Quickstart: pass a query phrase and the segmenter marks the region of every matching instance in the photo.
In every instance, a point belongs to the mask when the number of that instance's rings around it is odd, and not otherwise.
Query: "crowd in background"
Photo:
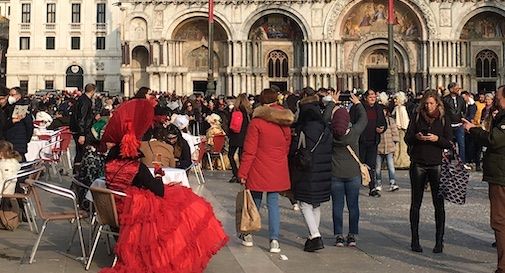
[[[331,200],[335,242],[337,246],[355,246],[359,232],[359,192],[362,182],[361,162],[367,165],[371,180],[368,184],[370,197],[381,197],[385,178],[381,171],[386,168],[388,175],[388,191],[395,192],[399,190],[395,177],[395,169],[409,169],[411,188],[410,220],[412,236],[411,249],[416,252],[423,252],[419,242],[419,213],[425,187],[429,185],[435,209],[436,234],[433,252],[442,253],[445,221],[444,199],[438,194],[443,150],[456,146],[465,168],[469,170],[482,171],[481,159],[490,143],[481,140],[482,136],[468,130],[476,126],[489,134],[497,124],[493,120],[501,110],[495,92],[473,94],[460,88],[457,83],[451,83],[446,88],[415,93],[378,93],[372,90],[364,92],[349,91],[343,92],[322,88],[315,90],[309,87],[294,93],[265,88],[258,96],[242,94],[236,97],[195,94],[190,96],[179,96],[175,93],[155,92],[146,87],[139,88],[134,98],[97,94],[94,84],[88,84],[82,92],[38,95],[26,95],[18,88],[0,90],[0,138],[8,141],[23,160],[34,130],[69,126],[74,135],[76,150],[74,170],[83,173],[88,164],[80,164],[86,160],[104,161],[99,152],[108,150],[100,142],[110,117],[123,102],[130,100],[148,100],[155,105],[155,122],[143,136],[140,148],[144,156],[142,162],[148,166],[154,162],[161,162],[165,166],[187,169],[195,162],[200,152],[199,142],[205,141],[207,149],[212,149],[215,136],[227,136],[223,152],[229,155],[224,167],[233,169],[230,183],[242,183],[251,190],[256,206],[260,206],[263,193],[267,192],[270,246],[270,252],[279,252],[280,215],[278,204],[279,194],[288,197],[296,210],[302,211],[309,233],[304,249],[311,252],[324,248],[319,228],[320,216],[320,204]],[[346,237],[342,228],[344,199],[349,211],[349,229]],[[30,111],[25,117],[12,116],[15,105],[29,105]],[[310,166],[305,166],[296,160],[303,153],[310,153]],[[245,246],[253,246],[252,234],[239,234]],[[504,242],[498,240],[498,252],[503,254]],[[489,166],[487,181],[493,183],[494,175],[489,175]],[[502,225],[494,223],[495,230],[500,230]],[[100,173],[89,176],[87,183]]]

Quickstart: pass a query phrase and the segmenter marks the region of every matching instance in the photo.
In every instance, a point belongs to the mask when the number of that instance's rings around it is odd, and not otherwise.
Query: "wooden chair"
[[[225,140],[226,136],[224,135],[215,135],[213,138],[214,145],[212,146],[210,150],[207,151],[207,156],[208,160],[211,170],[214,170],[212,160],[213,157],[217,157],[219,156],[221,162],[222,170],[226,170],[226,168],[222,152],[223,149],[225,144]]]
[[[73,224],[75,223],[76,226],[69,244],[67,251],[69,251],[74,240],[76,233],[78,233],[81,247],[82,255],[79,259],[86,261],[86,254],[84,240],[82,231],[81,220],[88,217],[87,212],[79,208],[76,197],[74,192],[68,189],[47,183],[42,182],[37,180],[27,179],[26,183],[31,190],[38,216],[44,221],[38,237],[32,249],[30,256],[29,263],[33,263],[35,255],[39,246],[42,237],[49,221],[60,221]],[[57,212],[48,211],[48,207],[42,199],[40,195],[44,192],[66,199],[72,204],[72,209],[67,211]]]
[[[89,270],[98,242],[102,234],[117,236],[119,236],[119,233],[112,230],[119,230],[119,224],[118,217],[115,200],[115,196],[125,197],[127,195],[124,193],[115,191],[103,188],[95,187],[91,187],[90,190],[93,197],[93,202],[97,216],[98,228],[85,270]],[[117,260],[117,255],[114,259],[113,267]],[[108,242],[108,236],[107,239]]]

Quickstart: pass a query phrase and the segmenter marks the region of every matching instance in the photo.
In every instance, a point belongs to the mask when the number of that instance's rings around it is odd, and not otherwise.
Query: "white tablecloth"
[[[181,182],[181,185],[190,188],[189,182],[186,171],[182,169],[172,168],[163,168],[165,175],[163,178],[163,182],[164,184],[168,184],[171,182]],[[154,176],[154,168],[149,168],[149,169]]]
[[[31,141],[28,143],[27,152],[25,155],[27,161],[32,161],[40,158],[40,157],[39,153],[42,148],[50,143],[49,140],[39,140],[37,136],[38,135],[34,135]],[[40,135],[50,135],[51,137],[51,141],[57,141],[57,138],[59,131],[40,129],[41,130],[37,133]],[[51,150],[49,148],[44,152],[48,153],[51,153]]]
[[[49,144],[49,141],[45,140],[33,140],[29,142],[27,148],[27,152],[25,155],[27,161],[32,161],[40,158],[39,153],[41,149],[45,146]]]
[[[163,178],[163,182],[164,184],[168,184],[171,182],[181,182],[181,185],[190,188],[189,181],[186,173],[185,170],[181,169],[171,168],[163,168],[165,175]],[[94,180],[91,186],[92,187],[106,188],[106,182],[104,178],[99,178],[95,180]],[[86,199],[92,201],[93,199],[90,191],[88,191],[86,195]],[[149,168],[151,172],[154,176],[154,168]]]

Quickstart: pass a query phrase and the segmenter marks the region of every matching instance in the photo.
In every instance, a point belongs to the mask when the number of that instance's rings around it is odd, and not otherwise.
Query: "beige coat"
[[[382,134],[381,135],[381,140],[378,146],[378,154],[380,155],[384,155],[392,153],[394,153],[396,149],[396,144],[399,140],[398,128],[397,127],[395,121],[392,117],[386,117],[386,119],[388,123],[387,130]]]
[[[160,154],[161,156],[161,161],[162,167],[170,167],[174,168],[176,165],[174,153],[174,148],[170,145],[166,143],[156,140],[150,141],[144,141],[141,143],[140,150],[144,155],[144,156],[141,160],[145,165],[149,167],[153,167],[153,161],[158,161],[157,155]]]
[[[3,189],[3,194],[13,194],[15,191],[15,189],[17,181],[7,181],[7,183],[6,184],[6,180],[13,177],[17,175],[17,174],[20,169],[20,163],[15,159],[0,159],[0,192],[1,194]]]

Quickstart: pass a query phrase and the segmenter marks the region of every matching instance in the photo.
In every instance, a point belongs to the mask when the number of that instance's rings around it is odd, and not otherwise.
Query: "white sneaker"
[[[270,245],[270,252],[273,253],[279,253],[281,251],[279,243],[277,240],[271,240]]]
[[[382,191],[382,185],[379,185],[374,188],[378,191]]]
[[[293,210],[296,211],[300,211],[300,208],[298,204],[296,203],[294,204],[293,205]]]
[[[239,234],[239,236],[238,236],[241,240],[241,244],[244,246],[248,247],[252,247],[253,245],[253,238],[252,234]]]
[[[470,165],[466,164],[463,165],[464,169],[468,170],[472,170],[472,167]]]
[[[390,185],[389,191],[392,192],[399,190],[399,186],[395,185],[397,184],[394,184]]]

